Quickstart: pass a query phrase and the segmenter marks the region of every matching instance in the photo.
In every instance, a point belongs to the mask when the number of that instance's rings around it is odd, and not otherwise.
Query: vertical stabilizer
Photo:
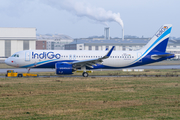
[[[172,25],[170,24],[166,24],[162,26],[157,32],[154,36],[147,44],[148,45],[146,45],[141,49],[146,52],[143,53],[145,54],[151,52],[165,52],[166,50],[166,49],[168,42],[170,34],[172,27]]]

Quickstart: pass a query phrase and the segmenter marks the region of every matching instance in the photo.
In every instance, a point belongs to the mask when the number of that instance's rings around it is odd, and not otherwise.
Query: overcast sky
[[[42,34],[50,33],[53,34],[57,33],[60,34],[65,34],[75,38],[87,37],[95,35],[99,36],[104,34],[104,27],[109,26],[110,28],[110,33],[111,37],[122,37],[122,27],[124,24],[124,31],[125,35],[134,35],[140,37],[152,37],[163,24],[173,24],[171,36],[180,37],[180,0],[0,0],[0,27],[33,27],[37,28],[37,33]]]

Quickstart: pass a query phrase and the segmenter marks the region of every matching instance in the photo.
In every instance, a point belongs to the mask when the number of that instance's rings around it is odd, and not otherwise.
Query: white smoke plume
[[[98,22],[100,22],[107,25],[107,22],[115,22],[119,23],[122,27],[122,28],[124,27],[123,22],[121,19],[120,14],[121,13],[114,13],[111,11],[106,11],[105,9],[98,7],[90,6],[92,5],[82,2],[77,2],[77,0],[39,0],[42,2],[54,8],[61,10],[65,10],[72,13],[73,14],[77,15],[79,17],[86,17],[90,19],[94,20]]]

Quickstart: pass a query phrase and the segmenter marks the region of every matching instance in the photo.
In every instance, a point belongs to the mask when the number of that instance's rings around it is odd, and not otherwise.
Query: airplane
[[[108,51],[98,51],[90,50],[92,51],[84,50],[26,50],[18,52],[17,52],[10,57],[5,60],[5,63],[8,65],[20,68],[54,68],[56,72],[57,75],[61,75],[72,74],[76,71],[83,71],[82,76],[85,77],[89,77],[88,70],[97,69],[119,69],[131,67],[139,66],[152,63],[161,61],[175,57],[175,55],[170,53],[166,53],[166,49],[168,42],[172,26],[171,24],[164,24],[153,37],[142,49],[134,51],[114,51],[114,46]]]

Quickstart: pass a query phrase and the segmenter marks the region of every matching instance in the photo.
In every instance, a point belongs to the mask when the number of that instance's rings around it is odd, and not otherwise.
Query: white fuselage
[[[107,52],[108,51],[79,51],[73,50],[75,51],[69,50],[29,50],[25,50],[27,51],[22,51],[15,53],[20,56],[18,57],[9,57],[6,61],[7,64],[8,62],[8,65],[19,67],[29,67],[31,68],[46,64],[52,62],[67,62],[91,59],[95,59],[103,57]],[[132,64],[141,54],[141,52],[135,51],[113,51],[110,57],[102,61],[104,62],[101,64],[109,67],[124,67]],[[51,68],[55,68],[55,66],[51,66]]]

